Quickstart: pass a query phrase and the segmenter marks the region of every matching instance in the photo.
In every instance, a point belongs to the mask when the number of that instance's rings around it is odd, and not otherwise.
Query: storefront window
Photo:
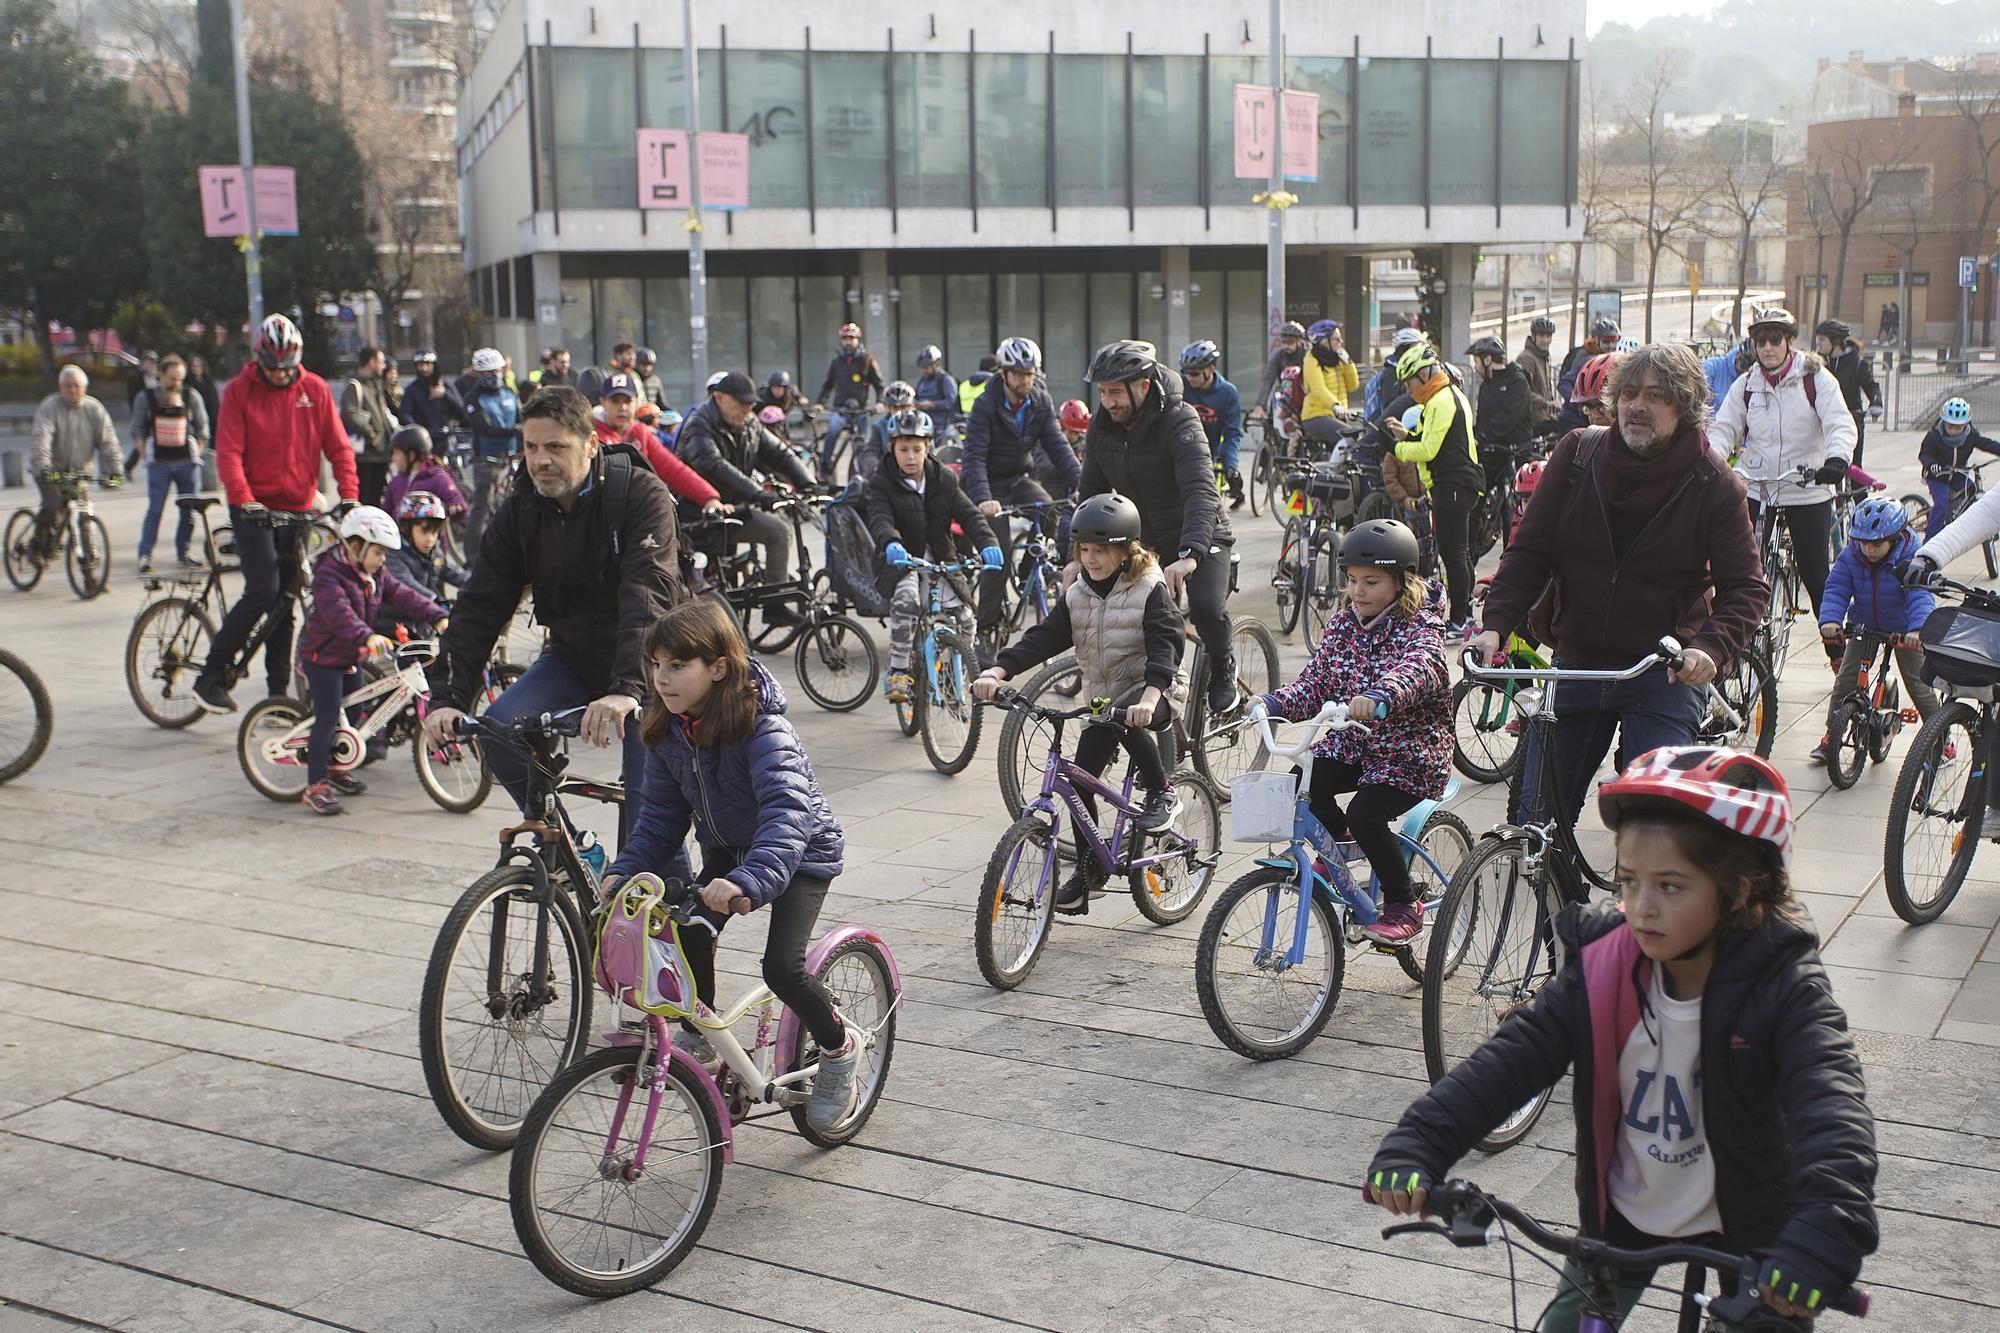
[[[1090,348],[1085,320],[1084,274],[1044,274],[1044,289],[1048,296],[1043,309],[1043,332],[1044,368],[1051,395],[1059,403],[1068,397],[1080,397],[1095,403],[1083,378],[1087,367]]]
[[[839,326],[848,318],[845,294],[847,279],[840,275],[814,275],[799,278],[801,364],[793,369],[796,387],[809,398],[817,394],[837,347]]]
[[[979,205],[983,207],[1038,206],[1046,204],[1045,143],[1047,109],[1045,56],[1028,54],[982,54],[975,57]]]
[[[1199,204],[1199,175],[1191,148],[1198,140],[1200,116],[1200,59],[1186,56],[1137,56],[1133,58],[1134,200],[1139,206],[1188,205]]]
[[[985,273],[947,277],[948,340],[942,344],[947,354],[947,366],[962,377],[976,368],[979,356],[990,354],[995,344],[992,334],[992,278]]]
[[[571,353],[573,370],[594,363],[597,355],[595,343],[593,285],[589,279],[564,277],[561,281],[561,317],[562,343]]]
[[[726,369],[747,369],[749,352],[749,328],[746,279],[739,276],[711,276],[707,279],[708,356],[710,372]]]
[[[1114,340],[1136,337],[1133,298],[1134,282],[1132,273],[1091,273],[1089,280],[1089,336],[1087,340],[1086,359],[1092,350]]]
[[[644,282],[646,344],[654,348],[659,358],[657,369],[670,400],[685,412],[700,404],[693,383],[691,356],[688,345],[688,280],[684,278],[654,278]]]
[[[637,208],[634,62],[631,52],[557,47],[551,52],[554,92],[552,102],[558,208]]]
[[[1233,270],[1227,276],[1227,327],[1230,370],[1248,409],[1249,400],[1256,392],[1271,344],[1265,312],[1264,274],[1255,270]]]
[[[640,344],[643,332],[641,279],[635,278],[603,278],[596,280],[596,312],[594,324],[600,357],[608,358],[611,348],[622,342]],[[580,368],[584,363],[573,358],[573,366]]]
[[[887,110],[883,53],[815,52],[811,56],[813,77],[813,121],[811,132],[817,206],[825,208],[885,208],[888,203],[886,173],[888,169]]]
[[[1506,127],[1501,174],[1503,204],[1560,205],[1568,200],[1564,179],[1564,134],[1569,131],[1566,103],[1566,64],[1554,61],[1506,61],[1502,67],[1502,122]]]
[[[1234,86],[1240,83],[1268,83],[1268,63],[1248,57],[1215,57],[1210,61],[1209,122],[1210,203],[1217,205],[1248,204],[1252,195],[1265,188],[1265,182],[1236,177],[1234,169]]]
[[[962,53],[897,54],[895,58],[897,206],[902,207],[966,207],[970,197],[968,158],[970,142],[968,95],[969,58]]]
[[[1040,341],[1042,320],[1042,286],[1039,274],[1012,275],[1002,274],[995,277],[996,299],[995,337],[985,346],[978,348],[963,374],[968,374],[976,368],[978,356],[991,355],[1000,337],[1023,336]]]
[[[927,343],[935,343],[945,350],[947,367],[955,370],[946,336],[946,314],[944,304],[944,277],[932,274],[902,274],[893,281],[901,296],[895,310],[899,346],[906,360],[894,372],[913,383],[918,373],[915,364],[915,352]]]
[[[751,354],[748,372],[760,384],[771,369],[790,369],[797,359],[797,321],[795,303],[795,280],[789,276],[751,278],[749,282]]]
[[[1497,64],[1491,60],[1433,60],[1431,67],[1432,122],[1430,164],[1431,202],[1440,205],[1490,204],[1495,196],[1492,109],[1494,104]]]
[[[1422,202],[1423,60],[1366,58],[1360,59],[1358,180],[1360,204],[1418,204]],[[1485,124],[1484,119],[1459,121],[1456,116],[1446,118],[1454,123]]]
[[[1058,55],[1056,61],[1057,202],[1063,206],[1121,206],[1125,204],[1126,151],[1123,58],[1118,56]]]
[[[1195,270],[1190,275],[1192,286],[1200,288],[1198,292],[1191,291],[1189,298],[1189,326],[1191,339],[1208,339],[1216,341],[1224,350],[1223,374],[1234,382],[1237,365],[1233,348],[1227,343],[1224,316],[1224,276],[1221,270]],[[1239,384],[1246,395],[1250,390]]]
[[[1317,181],[1293,182],[1288,187],[1306,205],[1340,205],[1349,203],[1347,175],[1348,129],[1352,61],[1342,57],[1293,58],[1287,62],[1287,88],[1318,94],[1318,124]]]
[[[805,113],[803,52],[791,51],[731,50],[728,54],[728,129],[748,135],[750,146],[750,203],[752,208],[805,208],[808,141]],[[704,98],[711,90],[705,52],[702,73]]]

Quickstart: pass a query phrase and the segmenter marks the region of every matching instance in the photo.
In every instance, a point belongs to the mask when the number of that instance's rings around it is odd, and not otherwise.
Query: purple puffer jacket
[[[1262,697],[1270,714],[1298,722],[1312,717],[1326,701],[1346,701],[1364,693],[1377,700],[1385,714],[1365,737],[1357,731],[1330,731],[1314,748],[1314,755],[1360,765],[1361,784],[1386,784],[1426,800],[1443,796],[1454,747],[1449,678],[1442,647],[1442,603],[1435,584],[1425,606],[1413,616],[1403,618],[1391,610],[1365,626],[1350,606],[1331,618],[1321,640],[1298,680]]]
[[[337,547],[318,558],[311,583],[311,609],[297,650],[300,660],[322,666],[348,668],[358,665],[377,613],[385,608],[402,620],[414,624],[432,624],[446,615],[443,604],[393,577],[385,567],[371,580],[348,558],[343,547]]]

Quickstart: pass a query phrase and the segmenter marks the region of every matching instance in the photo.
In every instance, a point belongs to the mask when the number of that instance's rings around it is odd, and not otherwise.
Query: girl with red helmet
[[[1428,1192],[1479,1139],[1573,1066],[1580,1231],[1624,1249],[1684,1239],[1758,1257],[1765,1303],[1787,1317],[1812,1317],[1858,1277],[1862,1259],[1876,1247],[1874,1128],[1845,1014],[1833,998],[1812,931],[1790,890],[1793,814],[1785,782],[1767,761],[1745,752],[1694,746],[1654,749],[1599,789],[1599,813],[1616,834],[1618,905],[1571,906],[1554,920],[1561,970],[1483,1044],[1407,1110],[1380,1147],[1365,1179],[1368,1197],[1397,1213],[1419,1212]],[[1578,1328],[1583,1278],[1573,1265],[1538,1327],[1544,1333]],[[1636,1303],[1653,1272],[1619,1274],[1621,1318]]]

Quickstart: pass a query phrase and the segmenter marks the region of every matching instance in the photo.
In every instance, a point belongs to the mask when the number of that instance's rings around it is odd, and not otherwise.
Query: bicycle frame
[[[335,747],[329,769],[344,772],[358,766],[365,759],[366,745],[414,703],[420,724],[427,709],[429,685],[421,662],[415,659],[430,653],[410,653],[412,659],[392,673],[343,697],[343,711],[373,700],[382,700],[359,727],[352,726],[343,718],[335,736]],[[314,722],[310,716],[286,735],[262,742],[265,761],[281,765],[303,764],[304,749]],[[406,646],[399,654],[411,648],[435,650],[435,643]],[[351,736],[344,761],[339,740]]]
[[[957,657],[953,659],[953,681],[947,682],[939,677],[936,622],[945,612],[938,576],[954,572],[975,573],[980,567],[974,562],[934,562],[911,556],[906,567],[919,575],[920,584],[918,628],[922,631],[916,641],[921,655],[925,685],[933,704],[942,704],[947,697],[971,702],[970,682],[959,673]],[[962,645],[969,653],[971,644]]]

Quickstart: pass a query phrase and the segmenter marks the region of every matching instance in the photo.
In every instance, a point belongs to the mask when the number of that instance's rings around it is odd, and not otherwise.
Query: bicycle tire
[[[1900,705],[1900,692],[1895,682],[1891,681],[1884,686],[1881,696],[1881,707],[1875,722],[1870,728],[1869,755],[1872,761],[1878,765],[1886,763],[1892,748],[1894,737],[1901,728]]]
[[[1182,807],[1170,827],[1195,845],[1192,854],[1169,865],[1166,874],[1151,866],[1128,875],[1129,887],[1139,912],[1155,925],[1173,925],[1190,915],[1205,895],[1219,861],[1222,836],[1220,802],[1210,785],[1196,772],[1183,768],[1171,776]],[[1176,885],[1176,879],[1185,875],[1185,886]],[[1134,838],[1135,846],[1146,834]]]
[[[297,803],[309,784],[301,741],[298,764],[281,766],[266,763],[261,748],[268,741],[295,731],[312,717],[311,712],[289,697],[262,699],[245,713],[238,729],[236,748],[241,768],[253,788],[270,800],[281,803]]]
[[[1033,815],[1020,817],[1000,838],[989,860],[976,905],[974,943],[976,960],[982,976],[995,990],[1011,990],[1027,979],[1045,947],[1052,928],[1054,901],[1059,888],[1056,878],[1061,871],[1061,857],[1049,858],[1050,828],[1044,819]],[[1002,957],[994,935],[1004,907],[1024,908],[1018,915],[1027,931],[1021,943],[1012,949],[1011,961]],[[1049,881],[1039,904],[1016,889],[1014,872],[1021,868],[1030,849],[1035,855],[1034,877],[1025,891],[1030,896],[1043,876]]]
[[[1515,689],[1511,681],[1497,685],[1463,678],[1453,687],[1452,702],[1454,725],[1454,767],[1464,776],[1476,782],[1489,784],[1507,781],[1521,761],[1520,726],[1509,734],[1506,727],[1521,721],[1514,705]],[[1492,711],[1496,699],[1500,700],[1497,715]],[[1470,707],[1474,711],[1469,723],[1465,720]]]
[[[635,1144],[641,1125],[650,1125],[655,1134],[666,1117],[667,1096],[674,1096],[698,1134],[690,1148],[648,1157],[648,1168],[632,1180],[622,1172],[598,1172],[596,1202],[580,1206],[571,1200],[590,1197],[590,1178],[570,1190],[565,1183],[560,1209],[544,1210],[537,1204],[537,1179],[557,1142],[574,1141],[581,1146],[597,1142],[599,1163],[606,1157],[608,1125],[551,1134],[551,1127],[594,1082],[610,1085],[595,1100],[616,1103],[611,1088],[638,1077],[641,1052],[638,1047],[613,1047],[594,1052],[558,1073],[535,1103],[520,1127],[520,1144],[508,1167],[509,1207],[517,1237],[536,1268],[559,1287],[593,1299],[624,1295],[652,1286],[684,1260],[698,1242],[712,1215],[721,1188],[723,1131],[709,1089],[669,1058],[655,1074],[670,1085],[663,1094],[661,1122],[639,1115],[625,1115],[619,1129],[620,1145]],[[659,1178],[661,1165],[672,1162],[687,1162],[700,1172],[700,1186],[680,1215],[685,1219],[661,1249],[643,1262],[598,1271],[568,1259],[544,1222],[543,1211],[552,1211],[567,1224],[603,1217],[608,1227],[614,1190],[632,1191]],[[658,1210],[633,1208],[630,1222],[614,1229],[627,1240],[644,1234],[643,1218],[659,1216]],[[643,1106],[640,1092],[633,1092],[632,1103]]]
[[[1895,914],[1910,925],[1926,924],[1943,914],[1962,886],[1979,844],[1986,808],[1986,783],[1991,779],[1978,762],[1987,741],[1981,711],[1963,699],[1952,699],[1943,703],[1918,733],[1906,755],[1893,790],[1885,832],[1883,886]],[[1909,818],[1919,801],[1931,808],[1940,766],[1963,764],[1967,775],[1954,813],[1961,826],[1950,834],[1950,855],[1938,873],[1939,887],[1929,896],[1919,897],[1907,862],[1911,832]],[[1944,757],[1945,746],[1956,744],[1957,750],[1949,759]],[[1950,740],[1955,727],[1960,733],[1959,741]],[[1947,828],[1954,814],[1946,813]]]
[[[1828,777],[1834,788],[1840,790],[1850,790],[1859,779],[1867,761],[1868,724],[1863,711],[1850,702],[1838,710],[1828,732],[1825,764]]]
[[[74,532],[65,544],[65,571],[72,588],[78,598],[86,601],[94,599],[107,591],[111,567],[111,556],[108,532],[101,520],[94,514],[81,515]]]
[[[790,1108],[794,1124],[801,1136],[819,1148],[835,1148],[851,1140],[866,1124],[884,1091],[894,1053],[899,1001],[895,986],[893,966],[884,947],[865,937],[848,938],[828,954],[815,975],[833,996],[844,1023],[853,1023],[874,1033],[854,1073],[858,1096],[848,1114],[826,1131],[812,1127],[803,1104]],[[860,1014],[858,998],[839,982],[845,966],[860,959],[872,994],[872,1012]],[[817,1063],[821,1053],[803,1022],[799,1022],[787,1069],[798,1070]]]
[[[1303,535],[1303,521],[1297,517],[1287,520],[1282,534],[1273,579],[1279,632],[1288,635],[1298,626],[1302,609],[1302,575],[1298,550]]]
[[[1190,683],[1189,735],[1201,738],[1189,758],[1194,769],[1214,788],[1218,798],[1226,803],[1230,783],[1243,773],[1264,770],[1272,760],[1256,730],[1243,726],[1230,735],[1220,730],[1211,732],[1208,724],[1206,655],[1204,651],[1201,678]],[[1268,627],[1254,617],[1239,617],[1233,622],[1230,636],[1238,699],[1253,698],[1274,690],[1280,685],[1278,643]],[[1237,717],[1244,716],[1239,706]]]
[[[1449,879],[1472,853],[1476,842],[1468,825],[1452,811],[1440,808],[1432,811],[1420,829],[1416,841],[1429,852],[1447,878],[1441,883],[1432,878],[1430,868],[1419,858],[1412,856],[1410,870],[1413,883],[1418,886],[1418,901],[1425,907],[1426,921],[1434,925],[1449,887]],[[1423,939],[1421,951],[1415,939],[1395,949],[1395,957],[1409,979],[1421,985],[1428,956],[1428,939]],[[1456,856],[1441,853],[1432,846],[1432,839],[1440,834],[1459,849]]]
[[[141,714],[158,727],[171,730],[187,728],[206,714],[192,692],[214,638],[215,627],[200,604],[190,598],[172,597],[150,603],[135,619],[126,644],[125,673],[128,691]],[[148,682],[162,682],[157,700],[148,693]]]
[[[1402,519],[1402,513],[1384,490],[1373,490],[1363,497],[1355,512],[1354,522],[1356,526],[1377,519]]]
[[[1499,516],[1499,507],[1494,501],[1494,492],[1482,492],[1473,510],[1469,527],[1468,558],[1475,565],[1486,556],[1499,541],[1503,524]]]
[[[1330,526],[1323,526],[1315,537],[1311,559],[1308,564],[1307,584],[1302,596],[1307,646],[1315,648],[1338,607],[1338,588],[1341,581],[1338,563],[1338,543]]]
[[[1931,505],[1928,495],[1913,493],[1906,493],[1900,497],[1898,502],[1904,509],[1910,530],[1920,530],[1927,524]]]
[[[795,649],[795,670],[803,692],[816,704],[827,711],[848,712],[860,707],[874,692],[880,677],[880,658],[874,641],[862,624],[842,614],[820,618],[800,636]],[[852,676],[844,689],[841,682]]]
[[[525,976],[510,972],[506,1017],[491,1013],[492,998],[472,992],[472,1010],[485,1015],[480,1024],[499,1033],[499,1041],[520,1048],[493,1062],[497,1073],[534,1066],[545,1078],[531,1086],[490,1073],[482,1087],[499,1084],[486,1109],[474,1106],[462,1090],[449,1062],[448,1005],[453,960],[479,909],[504,898],[537,912],[543,908],[531,896],[533,873],[518,863],[496,867],[470,885],[448,914],[433,945],[423,982],[419,1019],[420,1060],[431,1099],[448,1128],[470,1145],[492,1152],[511,1148],[533,1103],[556,1072],[570,1065],[587,1042],[593,1000],[592,945],[574,903],[559,884],[551,884],[547,909],[551,914],[551,965],[557,936],[563,940],[569,963],[557,974],[571,999],[562,1039],[552,1060],[541,1060],[521,1039],[522,1027],[549,1005],[518,1012],[525,998],[518,989]],[[490,928],[470,956],[484,964],[494,950]]]
[[[18,682],[27,707],[21,709],[20,700],[0,698],[0,784],[4,784],[28,772],[45,752],[52,734],[54,718],[52,702],[45,685],[25,661],[13,653],[0,648],[0,676],[10,676]],[[26,712],[28,719],[26,740],[17,744],[8,739],[18,730],[9,719],[17,712]]]
[[[1287,519],[1285,509],[1284,468],[1280,463],[1275,451],[1271,450],[1264,480],[1264,511],[1283,526]]]
[[[1310,974],[1300,971],[1300,985],[1316,987],[1290,1028],[1270,1029],[1277,1035],[1265,1037],[1263,1028],[1249,1030],[1232,1017],[1219,979],[1228,949],[1238,946],[1254,933],[1261,939],[1261,923],[1268,908],[1246,917],[1242,928],[1224,938],[1235,907],[1253,895],[1281,894],[1296,904],[1298,893],[1291,869],[1259,865],[1225,888],[1211,907],[1198,940],[1195,963],[1198,999],[1209,1028],[1226,1047],[1247,1058],[1260,1061],[1292,1057],[1308,1045],[1322,1032],[1337,1005],[1344,978],[1345,944],[1339,921],[1321,894],[1311,893],[1309,908],[1316,925],[1307,927],[1309,940],[1316,928],[1325,950],[1326,962]],[[1274,938],[1289,943],[1293,927],[1285,926],[1282,907]],[[1254,951],[1244,961],[1252,971],[1281,976],[1255,960]]]
[[[1003,802],[1010,817],[1019,818],[1027,799],[1028,783],[1038,794],[1043,770],[1040,760],[1047,755],[1047,744],[1037,744],[1048,735],[1048,724],[1029,725],[1034,721],[1024,710],[1012,709],[1005,714],[999,735],[998,780]],[[1073,675],[1080,683],[1081,671],[1074,657],[1065,655],[1045,664],[1019,688],[1019,693],[1030,702],[1038,701],[1057,679]],[[1081,729],[1072,727],[1066,737],[1071,753],[1074,748],[1074,734]]]
[[[1432,926],[1423,982],[1423,1046],[1427,1073],[1434,1084],[1490,1034],[1517,1005],[1531,999],[1559,970],[1549,923],[1554,914],[1556,889],[1550,880],[1537,887],[1521,875],[1519,866],[1528,849],[1525,838],[1489,838],[1458,869]],[[1521,965],[1524,975],[1510,980],[1501,1013],[1472,1040],[1461,1042],[1447,1037],[1446,1024],[1459,1014],[1447,1001],[1447,985],[1469,965],[1491,972],[1490,952],[1497,952],[1524,911],[1530,914],[1528,952]],[[1522,1140],[1540,1117],[1553,1091],[1553,1084],[1526,1103],[1478,1144],[1483,1152],[1498,1152]],[[1505,857],[1514,861],[1500,904],[1489,906],[1481,897],[1482,871]],[[1476,931],[1487,917],[1497,918],[1496,932],[1501,940],[1488,954],[1475,957]],[[1546,955],[1546,965],[1535,960]]]
[[[1261,501],[1265,486],[1268,469],[1269,449],[1261,444],[1254,457],[1251,473],[1244,488],[1249,507],[1253,517],[1260,517],[1266,507]]]
[[[970,685],[977,672],[977,664],[968,646],[960,644],[954,632],[940,627],[935,630],[936,657],[919,679],[916,695],[919,727],[926,753],[933,767],[946,776],[956,775],[969,765],[977,751],[984,711],[971,697]],[[947,724],[963,724],[963,736],[955,741],[946,736]],[[931,699],[931,684],[934,679],[949,696]]]
[[[35,556],[33,546],[37,511],[19,508],[9,519],[5,530],[3,555],[6,574],[10,582],[16,589],[24,592],[33,590],[38,584],[47,564]]]
[[[2000,544],[1989,538],[1981,544],[1985,567],[1989,581],[2000,577]]]
[[[1752,750],[1761,757],[1768,758],[1774,748],[1780,705],[1776,678],[1764,653],[1751,643],[1740,650],[1727,673],[1718,676],[1712,684],[1742,721],[1740,727],[1728,728],[1713,711],[1704,721],[1700,737],[1707,743],[1730,748]]]
[[[432,745],[419,727],[412,739],[411,749],[417,777],[426,794],[441,808],[450,813],[465,814],[478,809],[490,793],[493,781],[490,765],[477,741],[472,739],[453,740],[434,754]],[[443,774],[457,769],[470,769],[472,779],[469,786],[449,787]]]

